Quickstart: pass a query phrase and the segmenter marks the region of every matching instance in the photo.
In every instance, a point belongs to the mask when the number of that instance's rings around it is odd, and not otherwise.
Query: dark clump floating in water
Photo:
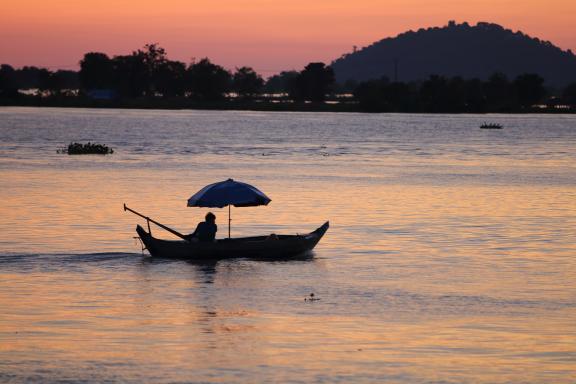
[[[311,294],[307,297],[305,297],[304,301],[317,301],[321,299],[314,296],[316,295],[313,293],[309,293]]]
[[[100,155],[112,154],[114,153],[113,149],[103,144],[92,143],[90,142],[84,144],[75,142],[69,144],[67,148],[62,148],[57,150],[57,153],[72,155],[87,154],[102,154]]]
[[[480,127],[482,129],[502,129],[503,127],[501,124],[497,123],[488,123],[484,122]]]

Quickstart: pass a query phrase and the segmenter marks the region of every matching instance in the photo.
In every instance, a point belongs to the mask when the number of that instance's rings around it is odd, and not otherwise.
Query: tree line
[[[496,73],[486,80],[433,76],[424,81],[412,82],[391,81],[385,78],[357,83],[336,84],[333,68],[322,63],[310,63],[301,71],[284,71],[265,80],[254,69],[246,66],[229,71],[205,58],[187,64],[168,59],[165,49],[156,44],[149,44],[127,55],[110,56],[100,52],[86,53],[80,62],[79,72],[62,70],[52,71],[43,68],[29,67],[15,69],[6,64],[0,65],[0,99],[16,99],[23,96],[18,91],[24,89],[36,89],[39,96],[48,97],[90,98],[93,91],[106,90],[116,100],[132,100],[136,99],[157,100],[187,99],[197,102],[219,102],[224,109],[231,100],[267,102],[282,95],[287,102],[321,104],[328,98],[353,107],[346,109],[373,112],[498,112],[526,110],[539,103],[549,102],[552,96],[556,97],[554,103],[576,105],[576,82],[553,94],[545,88],[543,78],[535,74],[525,74],[509,80],[504,74]],[[343,98],[337,95],[348,94]]]
[[[57,95],[70,92],[68,90],[75,90],[79,88],[78,72],[69,70],[64,70],[50,71],[45,68],[40,68],[33,66],[25,66],[19,69],[15,69],[11,66],[6,64],[0,64],[0,98],[19,98],[19,90],[36,90],[38,95]]]
[[[86,53],[81,61],[79,71],[61,71],[51,72],[44,68],[27,67],[17,70],[8,65],[1,65],[0,70],[0,94],[15,96],[19,89],[36,89],[43,95],[59,95],[68,90],[79,90],[80,95],[88,95],[95,90],[110,90],[118,98],[188,97],[200,101],[221,101],[232,94],[236,97],[248,99],[267,93],[285,92],[297,100],[323,101],[326,95],[330,93],[335,78],[333,71],[322,63],[310,63],[303,71],[284,72],[273,77],[267,82],[252,68],[246,66],[237,68],[233,73],[205,58],[193,62],[188,65],[179,61],[169,60],[164,49],[156,44],[149,44],[129,54],[110,57],[106,53],[96,52]]]
[[[393,82],[386,78],[363,82],[354,87],[354,95],[363,111],[382,112],[476,112],[510,112],[531,110],[533,106],[540,104],[547,105],[576,105],[576,82],[567,86],[560,92],[553,93],[544,86],[545,79],[536,74],[522,74],[511,80],[501,73],[495,73],[486,80],[474,79],[464,79],[460,77],[447,77],[432,75],[427,80],[418,82]]]

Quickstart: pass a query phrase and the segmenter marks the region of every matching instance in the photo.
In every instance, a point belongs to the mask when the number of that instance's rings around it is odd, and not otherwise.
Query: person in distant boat
[[[194,232],[186,237],[190,240],[194,241],[205,242],[214,242],[217,230],[217,225],[215,224],[216,216],[210,212],[205,215],[205,221],[198,223],[198,224]]]

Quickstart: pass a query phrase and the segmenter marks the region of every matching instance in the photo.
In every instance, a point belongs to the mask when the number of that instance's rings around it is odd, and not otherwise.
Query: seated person
[[[215,223],[216,216],[210,212],[205,215],[205,221],[198,224],[194,232],[186,237],[190,240],[194,241],[207,242],[214,242],[217,230],[217,226]]]

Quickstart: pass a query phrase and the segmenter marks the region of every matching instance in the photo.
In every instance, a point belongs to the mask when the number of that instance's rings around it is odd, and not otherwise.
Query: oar
[[[135,211],[135,210],[131,209],[124,204],[124,211],[129,211],[145,219],[150,222],[154,223],[155,224],[161,228],[175,235],[176,236],[181,238],[185,240],[189,240],[186,236],[150,218]]]

